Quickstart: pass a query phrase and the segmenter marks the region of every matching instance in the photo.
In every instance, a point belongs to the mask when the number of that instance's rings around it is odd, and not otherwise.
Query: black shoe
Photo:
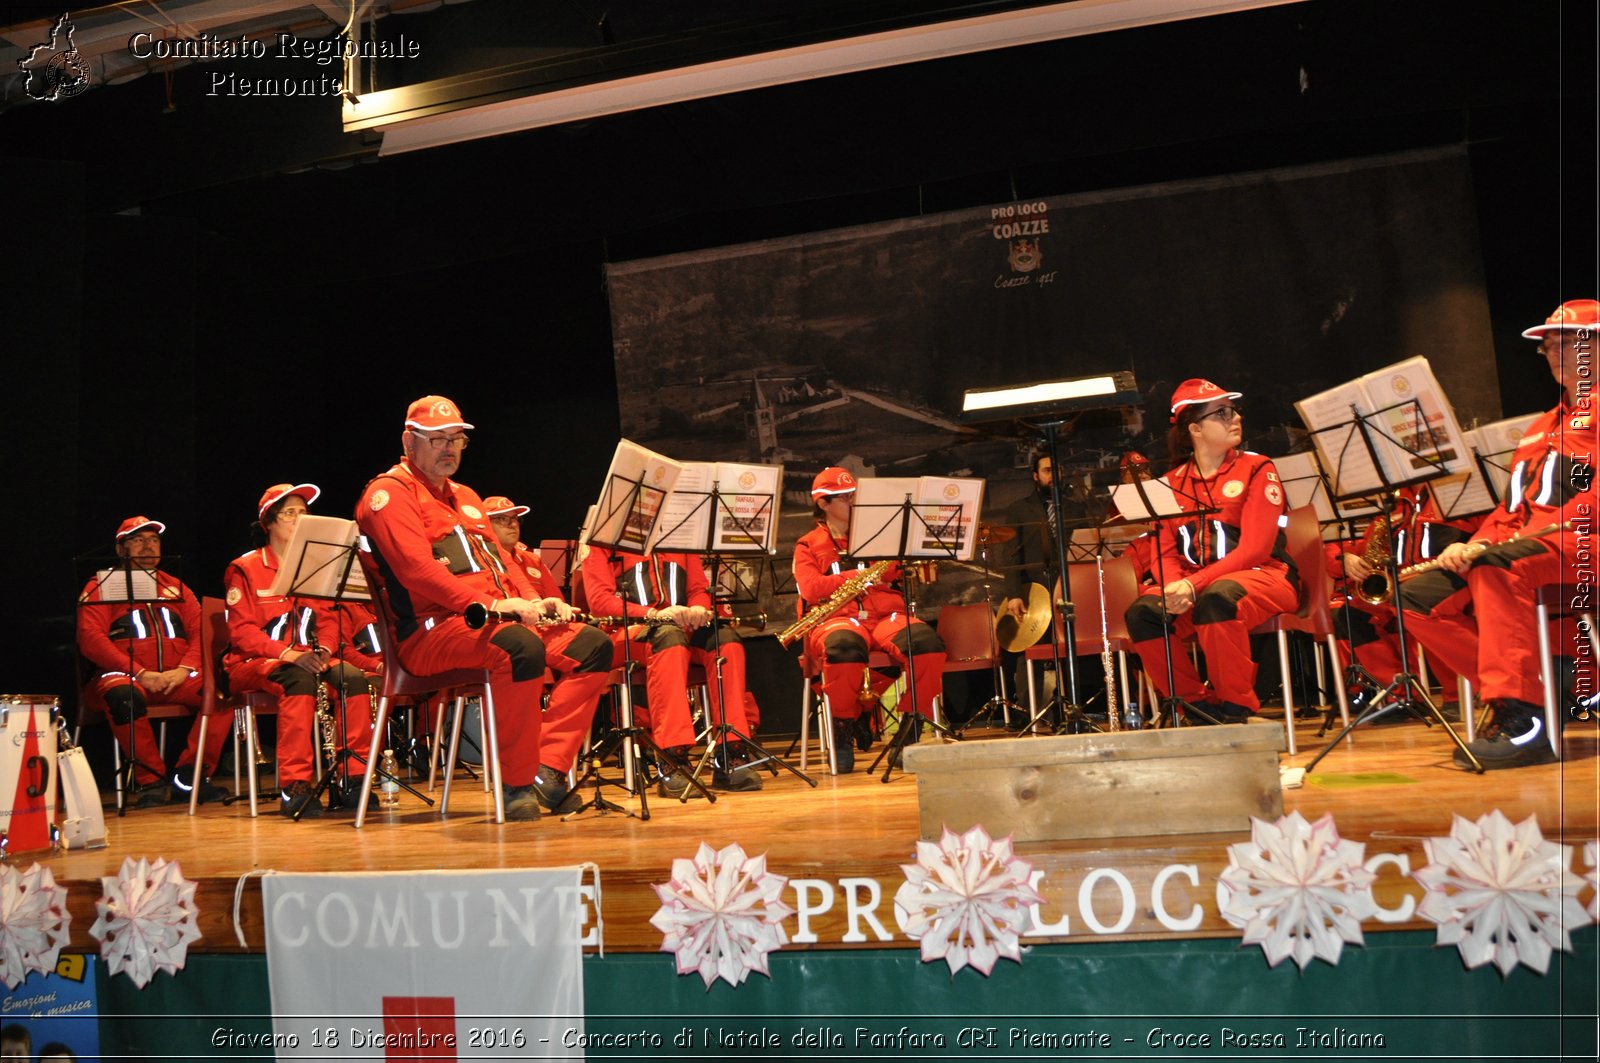
[[[168,795],[157,783],[135,790],[132,796],[132,806],[136,809],[145,809],[163,806],[169,803]],[[186,794],[182,800],[187,801]]]
[[[185,769],[179,769],[174,775],[171,781],[169,796],[172,803],[189,804],[193,766]],[[202,778],[199,784],[198,802],[202,804],[209,802],[220,802],[230,796],[228,791],[212,783],[208,779]]]
[[[360,804],[361,789],[364,784],[364,776],[349,776],[340,794],[339,809],[343,811],[356,811]],[[374,812],[380,809],[378,794],[375,786],[373,792],[369,793],[366,807],[368,812]]]
[[[713,776],[713,788],[734,792],[749,792],[758,791],[763,788],[763,782],[757,769],[748,762],[748,754],[738,747],[729,747],[728,758],[731,766],[725,769],[721,762],[721,750],[714,759]]]
[[[688,799],[704,798],[705,794],[698,788],[691,784],[689,770],[679,767],[661,776],[658,785],[658,792],[661,797],[669,799],[681,799],[687,793]]]
[[[531,787],[539,803],[544,809],[557,814],[566,814],[577,810],[582,804],[581,797],[569,791],[567,775],[542,764]]]
[[[1494,714],[1482,737],[1466,746],[1486,771],[1554,763],[1557,758],[1549,743],[1542,707],[1514,699],[1496,699],[1491,702]],[[1467,767],[1472,766],[1461,749],[1456,749],[1453,758],[1455,763]]]
[[[1254,718],[1257,714],[1246,706],[1231,702],[1219,701],[1202,707],[1221,724],[1243,724]]]
[[[874,725],[874,714],[870,712],[864,712],[853,721],[853,736],[856,747],[863,753],[869,750],[876,736]]]
[[[835,767],[837,774],[847,774],[854,771],[855,748],[853,744],[856,721],[839,719],[833,719],[831,723],[833,730],[833,741],[835,760]]]
[[[534,785],[520,786],[504,786],[504,815],[506,821],[528,821],[540,819],[539,802]]]
[[[280,792],[280,814],[291,818],[299,811],[301,820],[322,817],[323,809],[319,801],[315,799],[311,785],[308,781],[301,780],[290,783],[287,790]]]
[[[419,736],[410,739],[404,752],[403,760],[408,763],[415,776],[424,777],[428,775],[432,761],[432,757],[429,737]]]

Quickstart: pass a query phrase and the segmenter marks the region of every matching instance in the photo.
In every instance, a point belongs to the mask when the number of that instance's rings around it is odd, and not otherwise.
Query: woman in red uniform
[[[844,774],[854,769],[854,752],[851,744],[858,718],[867,710],[858,699],[871,650],[882,651],[904,669],[909,657],[916,697],[909,741],[919,735],[922,717],[931,719],[933,700],[941,693],[945,646],[931,627],[907,615],[905,598],[898,588],[901,566],[892,563],[879,581],[866,588],[857,598],[806,635],[808,656],[822,662],[822,684],[833,719],[837,771]],[[796,543],[793,567],[803,611],[824,600],[866,564],[844,558],[856,488],[853,476],[841,467],[829,467],[815,477],[811,491],[818,526]]]
[[[1242,722],[1260,710],[1254,687],[1256,667],[1250,655],[1249,632],[1262,621],[1298,607],[1297,580],[1286,552],[1284,491],[1271,460],[1240,448],[1243,418],[1231,401],[1242,396],[1202,379],[1189,379],[1173,395],[1169,454],[1183,461],[1164,477],[1190,517],[1163,521],[1156,586],[1148,588],[1124,615],[1144,667],[1164,696],[1175,695],[1221,722]],[[1172,662],[1175,690],[1168,692],[1162,599],[1174,639],[1197,639],[1206,658],[1210,689],[1180,647],[1173,647]]]
[[[331,705],[343,698],[342,742],[354,755],[347,762],[350,786],[339,796],[347,808],[355,808],[371,744],[371,705],[366,676],[361,669],[334,656],[341,637],[327,601],[269,595],[278,573],[280,559],[291,543],[296,523],[321,492],[314,484],[279,484],[268,489],[259,501],[258,518],[267,542],[232,562],[224,575],[230,643],[224,664],[233,691],[265,691],[278,698],[278,749],[282,815],[291,816],[300,810],[302,818],[320,815],[321,807],[312,801],[313,743],[320,740],[315,719],[315,699],[318,683],[325,685]]]

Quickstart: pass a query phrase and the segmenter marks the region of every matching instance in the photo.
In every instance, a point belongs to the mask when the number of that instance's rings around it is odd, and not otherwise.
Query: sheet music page
[[[1162,477],[1143,481],[1139,484],[1122,484],[1111,487],[1112,504],[1123,519],[1138,520],[1148,520],[1153,518],[1180,516],[1185,511],[1169,484]],[[1140,487],[1151,503],[1148,508],[1140,492]]]
[[[280,567],[268,594],[272,596],[285,596],[292,592],[308,597],[335,598],[348,562],[350,575],[341,598],[350,599],[370,599],[362,569],[349,549],[356,541],[359,531],[355,521],[331,516],[304,514],[297,521],[294,534],[284,556],[280,560]]]
[[[715,465],[709,462],[684,462],[670,494],[663,503],[652,549],[702,553],[706,549],[712,518],[709,494],[715,473]]]
[[[901,531],[905,527],[902,506],[909,495],[914,504],[918,498],[919,479],[910,477],[892,478],[861,478],[857,480],[857,489],[849,533],[849,553],[852,559],[869,560],[898,557],[901,551]],[[912,530],[907,530],[906,551],[911,552],[917,540]]]
[[[923,523],[914,527],[913,541],[923,552],[909,555],[949,558],[952,545],[956,548],[956,560],[971,560],[975,549],[977,516],[980,512],[986,481],[981,478],[956,478],[922,477],[919,481],[917,500]]]
[[[1358,492],[1378,490],[1385,481],[1352,421],[1354,414],[1352,406],[1362,414],[1371,414],[1375,408],[1359,381],[1351,381],[1294,403],[1296,408],[1311,433],[1322,465],[1336,497]],[[1384,466],[1382,470],[1392,480],[1397,478],[1398,469]],[[1380,462],[1386,449],[1379,445]],[[1396,450],[1391,443],[1387,452]]]
[[[1487,512],[1495,507],[1496,502],[1480,472],[1475,468],[1463,473],[1441,478],[1431,482],[1429,486],[1445,519],[1450,520]]]
[[[119,567],[98,570],[95,577],[98,602],[153,602],[161,598],[155,573],[138,567],[127,569]],[[131,599],[128,578],[131,572]]]
[[[1488,468],[1495,498],[1503,499],[1509,487],[1511,459],[1520,441],[1540,414],[1529,413],[1480,426],[1469,433],[1469,443]]]
[[[1435,468],[1447,473],[1464,472],[1468,456],[1461,430],[1426,357],[1417,356],[1372,372],[1360,379],[1376,409],[1383,410],[1379,423],[1384,433],[1395,441],[1383,440],[1391,451],[1384,456],[1387,462],[1391,455],[1399,472],[1396,480],[1406,480]]]
[[[672,490],[682,469],[682,464],[650,450],[623,438],[618,443],[589,526],[589,540],[599,546],[613,547],[638,553],[648,552],[663,502]]]
[[[1288,508],[1293,509],[1309,505],[1313,506],[1319,521],[1330,522],[1338,519],[1322,478],[1313,452],[1302,452],[1272,459],[1285,492]]]
[[[712,542],[714,552],[769,552],[773,549],[782,492],[783,466],[730,463],[718,463],[714,471],[715,482],[720,493]]]

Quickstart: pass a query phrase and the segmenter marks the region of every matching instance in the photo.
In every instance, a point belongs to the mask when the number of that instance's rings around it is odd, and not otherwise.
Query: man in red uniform
[[[344,723],[335,736],[352,755],[343,766],[349,776],[346,787],[333,796],[345,810],[356,807],[371,745],[371,702],[367,678],[361,667],[348,661],[349,649],[330,601],[271,594],[300,517],[321,492],[314,484],[281,484],[267,488],[258,504],[258,524],[266,542],[231,562],[224,576],[230,646],[223,662],[233,691],[265,691],[278,699],[278,766],[280,781],[280,812],[286,816],[319,817],[322,807],[311,799],[315,744],[324,744],[315,712],[319,686],[331,707],[338,702]]]
[[[161,604],[101,602],[102,597],[129,597],[114,570],[104,586],[92,579],[80,595],[76,634],[80,651],[97,671],[83,693],[89,704],[107,712],[113,733],[126,754],[135,760],[136,808],[164,804],[169,796],[158,784],[168,776],[152,728],[145,717],[150,700],[199,708],[202,699],[200,605],[193,591],[176,578],[159,570],[164,524],[140,515],[123,520],[115,535],[116,555],[154,578]],[[196,759],[203,759],[200,782],[200,801],[217,801],[228,795],[208,780],[231,730],[231,720],[221,717],[210,721],[204,758],[197,757],[200,727],[195,723],[171,781],[171,799],[188,801]]]
[[[613,657],[612,642],[598,630],[578,622],[544,623],[534,629],[544,644],[546,667],[557,674],[542,720],[539,770],[533,787],[542,806],[560,813],[570,812],[581,805],[581,800],[569,791],[571,769],[593,720],[598,701],[608,685]],[[530,508],[516,505],[503,495],[485,499],[485,507],[505,565],[507,579],[521,597],[540,602],[565,602],[558,584],[539,556],[520,541],[521,518]]]
[[[1159,559],[1152,559],[1152,568],[1166,585],[1147,588],[1124,615],[1144,668],[1164,697],[1175,695],[1221,722],[1243,722],[1260,709],[1254,686],[1256,667],[1250,655],[1249,632],[1263,620],[1298,607],[1297,583],[1285,549],[1285,493],[1270,459],[1242,449],[1242,416],[1230,401],[1242,396],[1199,378],[1183,382],[1173,395],[1169,455],[1190,457],[1164,477],[1184,509],[1197,515],[1163,522]],[[1174,646],[1171,654],[1175,691],[1165,691],[1167,651],[1163,622],[1163,594],[1172,636],[1178,640],[1197,639],[1206,657],[1210,692],[1186,653]]]
[[[700,664],[706,671],[713,721],[721,721],[725,704],[727,725],[744,735],[752,734],[747,713],[744,648],[732,624],[717,624],[717,651],[711,644],[712,597],[700,556],[682,553],[656,553],[649,556],[593,546],[583,560],[582,571],[588,608],[592,615],[663,621],[654,625],[634,624],[614,634],[619,659],[624,636],[647,645],[646,682],[648,709],[640,708],[638,724],[650,727],[652,739],[676,761],[686,762],[696,739],[687,696],[687,677],[690,663]],[[718,751],[712,785],[730,791],[760,790],[763,784],[740,742],[728,746],[729,763],[723,764]],[[690,785],[685,764],[671,763],[663,767],[659,790],[663,797],[700,796]],[[720,691],[715,676],[716,656],[723,661]]]
[[[1468,747],[1485,769],[1514,768],[1555,760],[1545,729],[1533,600],[1538,588],[1561,584],[1565,598],[1592,611],[1594,571],[1592,547],[1595,498],[1593,480],[1596,439],[1593,397],[1595,329],[1600,326],[1600,301],[1579,298],[1562,304],[1544,323],[1524,331],[1523,336],[1540,342],[1540,352],[1562,393],[1561,401],[1531,425],[1512,456],[1512,478],[1503,503],[1488,516],[1469,542],[1450,545],[1438,557],[1441,568],[1409,580],[1399,589],[1408,627],[1432,656],[1472,679],[1494,711],[1488,731]],[[1579,641],[1579,700],[1593,693],[1594,664],[1585,638]],[[1458,749],[1456,762],[1467,763]]]
[[[475,491],[454,481],[471,428],[450,399],[430,394],[409,407],[402,434],[403,460],[371,481],[364,490],[355,515],[371,551],[362,556],[374,593],[381,596],[395,629],[396,643],[392,648],[412,674],[427,675],[457,669],[487,669],[497,724],[506,819],[537,820],[540,802],[535,787],[539,775],[541,706],[546,660],[545,644],[524,624],[536,624],[550,615],[569,621],[572,609],[560,601],[533,601],[519,595],[507,579],[484,504]],[[461,614],[473,604],[500,615],[513,614],[523,623],[489,623],[476,630],[469,627]]]
[[[916,741],[924,718],[931,719],[933,702],[941,691],[946,648],[932,628],[907,614],[905,598],[898,588],[900,565],[891,563],[879,581],[869,586],[852,602],[806,634],[807,654],[822,663],[822,683],[833,719],[836,767],[841,774],[853,771],[856,722],[868,709],[858,700],[871,651],[882,651],[903,668],[911,666],[915,697],[908,741]],[[803,610],[826,599],[866,564],[845,560],[856,487],[854,477],[842,467],[829,467],[815,476],[811,491],[818,526],[799,539],[792,564]]]

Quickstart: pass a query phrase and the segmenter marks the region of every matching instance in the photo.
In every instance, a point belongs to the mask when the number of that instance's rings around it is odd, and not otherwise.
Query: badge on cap
[[[386,506],[389,501],[390,497],[386,489],[380,489],[373,492],[369,499],[369,507],[372,512],[379,512]]]

